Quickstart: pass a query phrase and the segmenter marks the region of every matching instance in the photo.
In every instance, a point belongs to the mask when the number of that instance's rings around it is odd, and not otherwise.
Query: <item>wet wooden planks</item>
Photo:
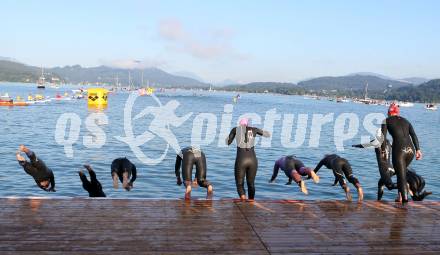
[[[393,203],[369,201],[361,203],[352,203],[341,201],[278,201],[236,202],[229,200],[210,201],[154,200],[94,199],[16,199],[0,198],[0,254],[54,254],[58,253],[67,254],[89,253],[96,254],[202,254],[213,253],[230,254],[349,253],[406,254],[439,253],[440,246],[440,202],[410,203],[405,209],[399,208]]]

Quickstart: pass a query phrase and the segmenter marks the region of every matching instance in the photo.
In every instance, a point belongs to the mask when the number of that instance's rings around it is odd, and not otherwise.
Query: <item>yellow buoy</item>
[[[28,101],[33,101],[34,99],[32,95],[29,95],[28,97]]]
[[[88,92],[88,105],[91,106],[103,106],[107,105],[107,99],[108,91],[107,89],[99,88],[91,88],[87,90]]]

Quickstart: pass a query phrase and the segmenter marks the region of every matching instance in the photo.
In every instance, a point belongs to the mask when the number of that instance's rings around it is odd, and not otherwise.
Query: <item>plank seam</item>
[[[269,255],[271,253],[266,245],[259,234],[257,232],[254,227],[248,219],[244,213],[241,209],[240,206],[237,205],[237,203],[234,203],[234,204],[238,209],[242,215],[243,217],[250,226],[252,230],[255,234],[260,242],[263,246]]]

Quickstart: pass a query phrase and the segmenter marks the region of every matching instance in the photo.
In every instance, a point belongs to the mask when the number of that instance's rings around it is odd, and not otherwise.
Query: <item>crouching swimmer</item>
[[[292,155],[290,156],[285,156],[280,158],[275,162],[272,177],[269,182],[272,183],[276,178],[280,169],[284,171],[285,175],[289,178],[288,182],[285,184],[288,185],[292,183],[292,179],[297,183],[303,193],[308,194],[308,192],[304,180],[302,180],[301,176],[307,176],[310,178],[312,178],[315,183],[319,183],[319,177],[311,168],[305,167],[303,163],[298,159]]]
[[[84,168],[86,168],[90,176],[90,182],[87,178],[84,173],[80,170],[78,173],[82,182],[82,185],[84,189],[85,190],[89,193],[89,197],[106,197],[106,196],[102,189],[101,183],[97,180],[96,175],[96,174],[93,170],[89,165],[84,165]]]
[[[31,175],[34,179],[38,187],[46,191],[51,192],[55,192],[55,179],[52,170],[48,168],[44,162],[40,158],[36,156],[36,154],[25,146],[20,144],[19,151],[16,153],[16,157],[19,163],[23,168],[27,174]],[[30,162],[26,160],[23,156],[20,155],[21,152],[24,152],[30,160]]]
[[[191,199],[192,182],[192,174],[193,166],[196,166],[195,180],[193,181],[198,184],[198,185],[207,189],[207,199],[212,199],[213,191],[213,187],[208,180],[206,180],[207,167],[205,154],[198,148],[192,147],[187,147],[182,149],[180,154],[176,156],[175,169],[175,173],[177,180],[177,185],[182,185],[182,179],[185,186],[185,199]],[[182,172],[180,175],[180,170],[182,167]]]

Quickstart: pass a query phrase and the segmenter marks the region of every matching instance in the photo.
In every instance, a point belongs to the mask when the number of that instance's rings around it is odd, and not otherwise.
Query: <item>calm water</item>
[[[115,198],[179,198],[183,196],[183,186],[176,186],[174,173],[175,153],[170,150],[162,162],[154,166],[142,164],[126,145],[113,137],[124,136],[123,110],[128,94],[120,93],[109,96],[109,106],[103,112],[108,116],[109,124],[102,127],[106,134],[106,143],[101,149],[88,149],[82,143],[83,136],[90,134],[84,124],[87,116],[97,110],[88,109],[86,100],[76,100],[14,108],[0,107],[0,139],[1,143],[0,196],[84,196],[89,196],[82,188],[77,172],[85,162],[94,168],[107,196]],[[301,97],[266,94],[242,94],[238,104],[234,105],[233,124],[241,114],[248,112],[256,112],[263,118],[268,110],[275,108],[279,114],[295,114],[293,137],[296,131],[296,116],[300,113],[309,114],[309,121],[304,145],[298,148],[290,149],[281,147],[281,121],[277,121],[274,129],[271,148],[256,147],[259,166],[256,181],[256,199],[344,199],[343,190],[338,186],[332,188],[333,178],[331,171],[325,168],[320,170],[321,181],[318,185],[308,181],[309,196],[303,195],[296,185],[284,186],[287,179],[281,171],[274,185],[267,183],[272,173],[274,160],[283,155],[294,154],[301,158],[306,165],[314,167],[325,153],[336,152],[333,135],[335,122],[323,126],[318,148],[308,148],[312,113],[335,113],[335,118],[341,113],[355,113],[359,116],[361,128],[355,138],[345,142],[345,150],[337,153],[346,158],[351,162],[354,171],[364,188],[366,199],[375,199],[379,175],[373,150],[365,150],[350,148],[351,143],[360,143],[360,135],[368,135],[362,124],[365,115],[372,112],[386,112],[385,106],[369,106],[350,103],[339,104],[325,100],[308,100]],[[225,104],[231,104],[233,94],[220,92],[204,92],[172,91],[158,96],[163,104],[171,100],[176,100],[181,103],[176,115],[182,116],[189,112],[195,113],[182,126],[172,129],[182,147],[189,144],[194,117],[201,112],[214,113],[217,117],[217,132],[211,145],[202,147],[207,155],[208,169],[208,178],[214,185],[216,199],[237,197],[233,172],[235,156],[235,146],[225,147],[218,147],[219,140],[223,145],[224,135],[219,136],[220,123]],[[438,148],[440,138],[438,126],[440,118],[439,112],[430,112],[425,110],[422,105],[416,105],[412,108],[403,108],[401,113],[411,121],[418,135],[424,154],[423,161],[413,161],[412,167],[427,180],[426,189],[434,192],[430,200],[440,199],[439,173],[440,155]],[[57,193],[48,193],[38,188],[32,178],[26,175],[15,159],[15,152],[21,143],[29,146],[55,172]],[[79,114],[82,121],[80,138],[74,146],[74,158],[67,158],[64,152],[63,146],[57,144],[54,137],[57,120],[61,114],[68,112]],[[113,158],[126,156],[138,166],[138,178],[132,191],[114,190],[111,186],[110,165]],[[0,93],[8,92],[12,96],[34,94],[38,91],[33,85],[0,83]],[[160,156],[165,146],[163,139],[155,138],[142,147],[143,152],[151,158]],[[151,97],[142,97],[137,99],[133,112],[136,114],[146,107],[156,105]],[[135,123],[135,133],[140,134],[147,130],[150,116]],[[57,92],[63,93],[71,89],[49,89],[44,90],[45,95],[54,97]],[[199,188],[193,192],[193,197],[204,197],[206,190]],[[395,192],[386,191],[384,198],[389,200],[395,198]]]

